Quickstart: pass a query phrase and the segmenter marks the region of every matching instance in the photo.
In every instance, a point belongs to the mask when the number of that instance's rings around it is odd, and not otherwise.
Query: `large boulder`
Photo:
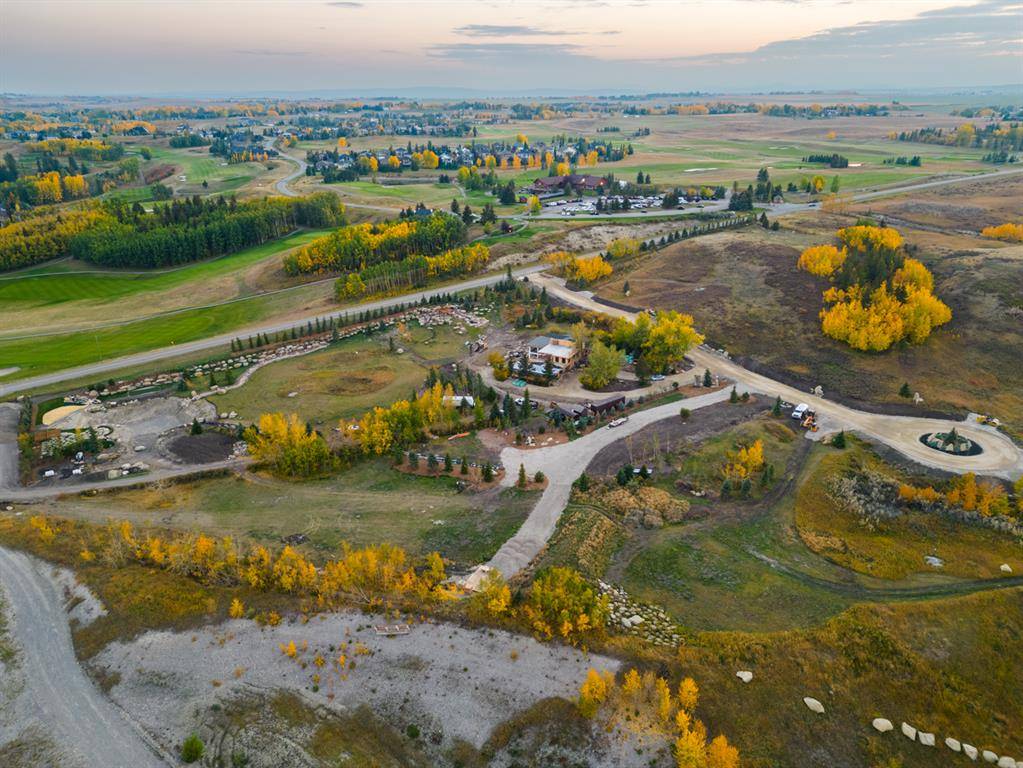
[[[987,762],[992,764],[996,763],[998,759],[998,755],[990,750],[983,750],[981,754],[982,758]]]
[[[905,736],[911,740],[915,740],[917,731],[917,729],[905,722],[901,722],[901,731]]]
[[[1002,756],[997,763],[998,768],[1015,768],[1016,762],[1014,758],[1006,756]]]
[[[881,733],[884,733],[892,731],[894,727],[890,720],[883,718],[876,718],[871,722],[874,729]]]
[[[922,745],[929,746],[935,746],[935,737],[933,733],[928,733],[919,731],[917,735],[918,740]]]
[[[955,752],[961,752],[962,748],[961,743],[957,740],[951,737],[948,737],[944,740],[947,747]]]
[[[753,673],[750,671],[737,671],[736,676],[744,683],[749,683],[753,678]]]
[[[813,712],[819,714],[823,714],[825,711],[823,704],[817,699],[810,697],[804,697],[803,700],[804,704]]]
[[[977,748],[969,744],[963,743],[962,746],[963,753],[967,755],[971,760],[976,761],[978,757],[978,752]]]

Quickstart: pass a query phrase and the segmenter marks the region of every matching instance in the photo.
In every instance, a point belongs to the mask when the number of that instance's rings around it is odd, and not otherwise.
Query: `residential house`
[[[574,341],[570,337],[559,334],[537,336],[529,341],[528,348],[528,361],[531,367],[535,365],[543,367],[549,362],[552,366],[563,371],[569,369],[578,361],[579,351]]]

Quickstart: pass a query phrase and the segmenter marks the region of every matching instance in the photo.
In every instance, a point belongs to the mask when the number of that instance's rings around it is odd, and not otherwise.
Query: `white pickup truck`
[[[627,423],[628,419],[628,416],[624,416],[613,420],[607,425],[609,429],[617,427]]]

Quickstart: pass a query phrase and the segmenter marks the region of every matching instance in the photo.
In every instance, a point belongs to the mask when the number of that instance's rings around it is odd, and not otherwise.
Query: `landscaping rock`
[[[883,718],[876,718],[871,722],[874,729],[881,733],[885,733],[893,730],[894,727],[890,720]]]
[[[1005,573],[1010,574],[1013,572],[1011,567],[1007,564],[1003,563],[1000,567],[1000,570]]]
[[[962,747],[961,743],[957,740],[951,737],[947,737],[945,740],[945,743],[948,748],[955,752],[962,752]]]
[[[823,704],[817,699],[810,697],[804,697],[803,700],[804,704],[813,712],[819,714],[823,714],[825,711]]]
[[[917,731],[917,729],[905,722],[902,722],[901,726],[901,730],[904,735],[911,740],[915,740]]]
[[[962,748],[963,753],[967,755],[970,759],[976,761],[978,756],[978,749],[969,744],[963,743]]]
[[[744,683],[749,683],[753,678],[753,673],[749,671],[737,671],[736,676]]]
[[[1016,768],[1016,763],[1015,759],[1007,756],[1003,756],[998,760],[997,764],[998,768]]]
[[[933,733],[927,733],[920,731],[922,732],[918,732],[917,736],[920,743],[925,746],[935,746],[935,737]]]
[[[987,762],[993,764],[998,760],[998,756],[993,752],[989,750],[984,750],[981,754],[982,758]]]

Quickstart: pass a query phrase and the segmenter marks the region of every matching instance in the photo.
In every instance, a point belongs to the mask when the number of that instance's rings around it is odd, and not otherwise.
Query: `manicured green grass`
[[[375,405],[385,406],[396,400],[407,397],[410,391],[422,384],[427,369],[408,356],[390,352],[383,340],[358,336],[309,355],[273,364],[256,371],[244,386],[211,399],[220,411],[236,411],[242,421],[254,422],[261,413],[276,411],[297,412],[304,421],[335,427],[339,419],[356,417]],[[292,392],[299,393],[294,397],[287,397]]]
[[[161,182],[172,187],[179,194],[197,194],[204,195],[230,192],[236,190],[267,170],[262,163],[227,164],[223,158],[209,154],[207,147],[184,149],[174,149],[158,146],[152,146],[153,164],[174,164],[177,168],[176,173]],[[182,174],[186,177],[185,182],[178,179]],[[207,187],[202,186],[203,181],[207,181]],[[268,188],[268,194],[273,193]]]
[[[170,315],[102,329],[4,341],[0,341],[0,357],[6,365],[19,366],[20,370],[9,376],[7,380],[23,378],[103,360],[217,335],[245,326],[277,314],[302,301],[304,295],[308,297],[308,291],[296,291],[267,297],[254,296],[238,302],[207,308],[189,310]]]
[[[0,311],[77,301],[89,301],[106,302],[136,293],[167,290],[194,281],[213,279],[247,267],[260,261],[306,243],[323,234],[328,230],[317,230],[297,233],[291,236],[218,258],[164,270],[141,272],[110,270],[75,262],[63,262],[51,266],[41,265],[33,270],[0,278]]]

